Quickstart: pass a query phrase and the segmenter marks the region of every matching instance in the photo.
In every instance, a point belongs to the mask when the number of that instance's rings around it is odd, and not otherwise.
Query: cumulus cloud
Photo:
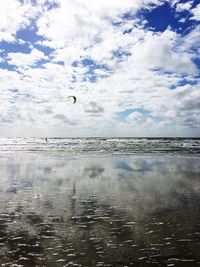
[[[138,42],[135,46],[132,47],[133,56],[133,61],[138,65],[145,66],[149,68],[160,68],[166,71],[169,71],[181,73],[193,73],[196,71],[196,67],[192,60],[192,55],[188,53],[182,52],[176,44],[178,42],[179,36],[174,32],[168,29],[162,33],[154,33],[150,32],[146,33],[143,40]]]
[[[59,120],[65,124],[76,125],[76,123],[72,120],[68,119],[67,116],[66,116],[63,114],[58,114],[54,115],[54,118]]]
[[[45,57],[44,53],[34,48],[30,53],[19,53],[21,52],[15,53],[8,53],[8,63],[11,65],[15,65],[17,67],[24,67],[33,65],[38,61],[43,59],[47,59],[47,57]]]
[[[191,9],[193,1],[189,1],[185,3],[178,3],[176,6],[176,10],[177,12],[181,12],[186,10],[189,11]]]
[[[0,41],[15,42],[15,36],[17,32],[21,29],[23,29],[29,25],[30,25],[30,20],[37,16],[37,14],[39,10],[31,4],[31,1],[26,1],[10,0],[8,1],[0,0],[1,13],[0,20]]]
[[[150,4],[157,4],[160,2],[156,0],[148,0],[144,1],[138,0],[133,1],[127,0],[118,0],[117,2],[113,0],[97,2],[90,0],[83,1],[81,0],[72,1],[68,0],[56,0],[57,8],[48,10],[44,12],[42,17],[37,21],[38,35],[45,36],[48,41],[44,42],[44,44],[57,48],[67,46],[70,42],[74,42],[74,47],[80,44],[84,47],[90,45],[90,41],[95,40],[96,36],[106,29],[113,24],[111,23],[120,19],[120,16],[127,12],[131,12],[133,15],[140,7]]]
[[[199,26],[194,26],[191,31],[183,36],[169,27],[163,32],[147,29],[136,13],[144,9],[148,12],[167,1],[146,0],[126,1],[105,0],[97,2],[90,0],[50,0],[24,1],[11,0],[6,2],[2,1],[4,23],[0,24],[0,36],[1,40],[18,43],[17,51],[3,48],[0,72],[0,119],[2,132],[8,133],[12,127],[19,133],[38,135],[37,131],[50,135],[130,135],[144,136],[148,131],[148,135],[172,135],[176,130],[175,135],[190,135],[198,133],[198,129],[193,126],[199,122],[199,81],[198,76],[199,70],[195,62],[199,52]],[[178,12],[191,9],[191,2],[183,4],[173,1],[174,6]],[[16,39],[17,32],[31,29],[32,41],[23,40],[23,35]],[[74,106],[68,98],[69,95],[76,95],[77,102]],[[30,52],[20,50],[28,45]],[[20,12],[12,12],[12,7]],[[124,114],[121,118],[116,114]],[[192,9],[194,17],[196,11]],[[13,7],[8,4],[12,2]]]
[[[85,110],[86,113],[89,113],[94,116],[98,115],[104,112],[104,108],[100,106],[95,102],[94,101],[90,101],[86,107]]]
[[[136,111],[137,112],[132,112],[127,118],[127,122],[135,124],[136,122],[136,124],[144,122],[145,119],[141,113]]]
[[[200,21],[200,5],[199,3],[196,7],[191,10],[191,11],[193,15],[192,19],[199,21]]]

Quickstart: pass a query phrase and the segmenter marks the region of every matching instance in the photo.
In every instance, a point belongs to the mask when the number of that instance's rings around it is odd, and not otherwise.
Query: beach
[[[162,154],[158,155],[148,154],[98,154],[76,154],[62,153],[58,151],[53,153],[37,151],[18,151],[1,151],[0,156],[0,266],[121,266],[187,266],[200,266],[200,178],[199,180],[200,166],[199,156],[195,154]]]
[[[0,0],[0,267],[200,267],[200,0],[98,0]]]

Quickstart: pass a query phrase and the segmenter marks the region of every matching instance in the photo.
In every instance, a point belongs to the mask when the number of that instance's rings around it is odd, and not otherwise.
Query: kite
[[[68,96],[68,98],[73,98],[73,104],[75,104],[77,100],[75,96]]]

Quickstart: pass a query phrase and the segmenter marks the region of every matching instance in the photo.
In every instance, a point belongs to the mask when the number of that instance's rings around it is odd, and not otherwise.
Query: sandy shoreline
[[[200,262],[200,223],[199,218],[200,210],[200,163],[198,157],[133,156],[129,155],[102,156],[84,156],[72,157],[60,155],[46,155],[39,153],[19,155],[15,152],[11,154],[1,154],[0,173],[1,188],[0,197],[0,266],[155,266],[171,264],[175,266],[197,266]]]

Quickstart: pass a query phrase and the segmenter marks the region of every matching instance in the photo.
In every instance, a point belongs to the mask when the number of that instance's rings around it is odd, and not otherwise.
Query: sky
[[[158,137],[164,136],[200,137],[200,0],[184,1],[180,0],[56,0],[0,0],[0,137],[22,136],[26,137],[53,136],[67,137],[108,136]],[[74,105],[70,95],[77,96],[77,101]]]

